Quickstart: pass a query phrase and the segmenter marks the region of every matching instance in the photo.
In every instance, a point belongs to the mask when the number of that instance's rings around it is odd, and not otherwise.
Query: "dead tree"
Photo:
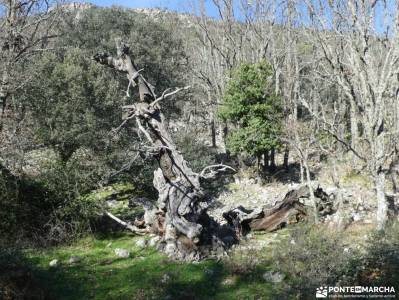
[[[282,228],[288,225],[297,223],[309,217],[309,207],[303,203],[302,199],[306,198],[307,199],[312,198],[308,187],[304,185],[300,188],[289,191],[285,196],[283,200],[277,203],[272,207],[259,208],[252,210],[246,209],[241,206],[223,214],[223,216],[230,225],[234,227],[238,235],[245,234],[251,231],[264,231],[271,232]],[[313,195],[317,200],[315,205],[318,213],[321,217],[334,213],[333,204],[328,195],[319,187],[315,189],[312,189]]]
[[[106,65],[120,72],[128,74],[129,86],[138,86],[139,92],[139,99],[134,104],[123,107],[125,123],[133,119],[140,130],[152,145],[152,152],[158,163],[159,167],[154,173],[153,183],[159,194],[157,205],[157,212],[151,215],[159,220],[152,220],[151,224],[158,224],[157,232],[162,235],[163,249],[169,255],[177,258],[190,259],[198,259],[202,254],[204,247],[215,248],[215,242],[225,246],[215,231],[217,225],[207,216],[206,211],[208,204],[207,198],[201,186],[201,180],[214,175],[217,170],[222,170],[230,167],[218,165],[207,167],[201,174],[196,173],[190,168],[182,155],[178,150],[168,130],[160,104],[163,100],[182,90],[178,89],[169,93],[165,92],[158,98],[154,92],[154,88],[144,77],[136,66],[131,56],[129,47],[118,40],[117,45],[117,57],[104,53],[97,54],[92,58],[101,64]]]

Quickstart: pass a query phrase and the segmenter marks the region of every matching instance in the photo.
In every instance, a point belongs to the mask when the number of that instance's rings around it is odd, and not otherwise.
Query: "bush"
[[[51,205],[52,209],[44,226],[47,241],[54,242],[62,242],[77,238],[91,230],[90,223],[98,217],[98,213],[102,210],[103,202],[91,197],[84,197],[87,193],[96,188],[101,177],[100,170],[95,167],[86,165],[77,159],[73,158],[67,163],[56,161],[47,166],[46,171],[39,175],[36,179],[41,185],[44,188],[51,193],[51,199],[47,199],[46,207]]]
[[[281,242],[273,251],[273,260],[279,270],[290,277],[292,292],[299,292],[302,298],[313,298],[317,287],[329,285],[334,286],[351,282],[357,272],[359,254],[353,250],[346,249],[341,240],[338,234],[333,233],[323,227],[318,228],[310,225],[303,225],[293,229],[288,239]]]
[[[381,285],[382,286],[394,286],[398,291],[399,287],[399,222],[391,224],[383,231],[375,232],[369,239],[369,243],[365,255],[362,260],[364,266],[364,270],[360,272],[357,281],[358,284],[368,286],[370,285],[375,286]]]
[[[49,296],[42,285],[34,278],[33,273],[34,268],[27,260],[20,251],[11,247],[3,248],[5,247],[0,247],[0,299],[49,299]]]
[[[185,159],[189,164],[192,169],[196,172],[200,172],[204,168],[209,165],[216,164],[215,154],[213,150],[208,146],[201,141],[196,138],[195,134],[186,133],[182,135],[176,136],[176,142]]]
[[[9,244],[23,243],[24,239],[32,240],[41,235],[43,226],[52,208],[48,206],[47,200],[50,194],[39,184],[25,177],[18,177],[14,176],[3,167],[0,171],[0,243],[4,245]]]
[[[82,196],[94,188],[99,179],[99,175],[93,169],[89,170],[73,159],[68,163],[52,162],[44,171],[33,179],[26,176],[17,177],[6,171],[0,172],[0,235],[3,243],[20,242],[24,244],[41,244],[49,242],[59,242],[66,241],[90,230],[90,222],[97,217],[97,213],[101,206],[101,202]]]
[[[220,118],[233,124],[235,126],[230,131],[227,140],[227,146],[230,151],[235,154],[242,153],[247,153],[254,156],[259,157],[266,152],[273,149],[277,149],[281,143],[279,138],[282,133],[282,121],[284,116],[282,104],[282,100],[275,93],[273,88],[272,75],[273,71],[271,65],[265,61],[261,61],[255,64],[243,64],[233,71],[231,80],[228,83],[221,107],[219,113]]]

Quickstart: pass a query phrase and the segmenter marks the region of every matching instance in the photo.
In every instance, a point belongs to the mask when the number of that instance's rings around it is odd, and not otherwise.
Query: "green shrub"
[[[261,61],[255,64],[250,64],[244,63],[233,71],[231,80],[228,83],[221,107],[219,113],[220,118],[233,124],[235,126],[230,131],[227,140],[227,147],[233,154],[246,153],[258,157],[268,151],[279,147],[281,143],[279,138],[282,133],[282,122],[284,115],[282,104],[282,100],[275,93],[273,88],[272,75],[273,71],[271,65],[265,61]]]
[[[82,196],[94,188],[100,177],[93,169],[89,170],[74,159],[66,164],[58,162],[51,162],[42,173],[34,178],[24,176],[18,177],[4,171],[0,172],[0,236],[4,243],[19,240],[31,243],[59,242],[68,240],[90,230],[90,222],[97,217],[97,213],[101,208],[101,202]]]
[[[352,281],[357,271],[359,254],[355,251],[344,246],[339,235],[334,233],[323,227],[317,227],[309,225],[302,225],[293,229],[288,238],[280,243],[277,247],[273,249],[273,260],[277,269],[289,276],[291,284],[292,292],[296,291],[300,294],[301,298],[314,297],[315,289],[321,286],[335,286],[339,284],[345,284]]]
[[[206,145],[201,141],[196,138],[195,134],[186,133],[176,136],[176,142],[178,146],[184,157],[194,171],[199,172],[204,168],[209,165],[216,164],[215,155],[213,149]]]
[[[398,291],[399,287],[399,222],[391,224],[383,231],[378,231],[371,235],[369,239],[369,243],[366,249],[366,253],[363,258],[363,269],[359,274],[357,280],[359,285],[386,286],[394,286]]]

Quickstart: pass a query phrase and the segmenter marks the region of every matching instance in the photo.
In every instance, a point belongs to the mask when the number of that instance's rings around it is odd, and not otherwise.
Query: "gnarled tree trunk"
[[[226,246],[213,230],[218,226],[206,215],[207,201],[199,180],[205,175],[193,172],[177,148],[168,130],[159,102],[165,98],[179,91],[180,89],[157,98],[153,88],[140,73],[130,55],[128,46],[117,41],[117,57],[113,57],[106,53],[94,55],[94,60],[122,72],[126,73],[130,81],[129,85],[138,86],[140,99],[131,105],[124,107],[125,122],[132,119],[136,121],[138,127],[152,144],[159,167],[154,173],[154,185],[159,193],[157,206],[158,212],[152,215],[159,219],[152,222],[159,224],[158,232],[163,236],[162,249],[171,256],[179,258],[198,259],[206,243],[215,248],[215,241],[222,247]]]

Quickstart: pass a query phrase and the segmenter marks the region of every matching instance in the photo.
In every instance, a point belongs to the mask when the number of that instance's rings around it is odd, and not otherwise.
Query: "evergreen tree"
[[[262,61],[255,64],[244,63],[233,72],[232,77],[228,84],[223,100],[223,104],[219,113],[220,117],[224,120],[232,123],[233,127],[227,138],[227,147],[233,154],[242,153],[246,153],[260,158],[262,154],[266,154],[270,151],[274,152],[280,145],[279,137],[282,133],[283,107],[281,99],[273,92],[272,79],[272,70],[270,65],[266,61]]]

